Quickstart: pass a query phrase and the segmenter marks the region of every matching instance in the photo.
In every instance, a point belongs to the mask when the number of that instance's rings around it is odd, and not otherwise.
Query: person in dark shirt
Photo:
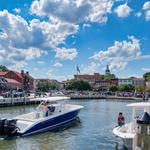
[[[125,124],[125,119],[122,113],[123,112],[119,112],[118,121],[118,126],[121,126]]]

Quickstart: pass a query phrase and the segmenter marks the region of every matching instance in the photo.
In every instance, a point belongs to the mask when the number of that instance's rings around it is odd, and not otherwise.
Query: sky
[[[77,73],[77,65],[79,68],[81,74],[92,74],[96,72],[104,75],[106,66],[108,64],[112,73],[113,73],[118,77],[141,76],[146,72],[150,71],[150,1],[144,0],[130,0],[126,1],[122,0],[0,0],[0,64],[6,66],[10,69],[19,71],[22,70],[29,71],[32,76],[36,78],[45,78],[56,79],[60,81],[73,78],[73,75]]]

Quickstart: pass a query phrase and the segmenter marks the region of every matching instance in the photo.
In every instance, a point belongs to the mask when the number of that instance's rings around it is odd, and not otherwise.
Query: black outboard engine
[[[4,119],[0,119],[0,137],[6,137],[18,135],[17,134],[18,129],[17,124],[17,120],[15,119],[10,120]]]

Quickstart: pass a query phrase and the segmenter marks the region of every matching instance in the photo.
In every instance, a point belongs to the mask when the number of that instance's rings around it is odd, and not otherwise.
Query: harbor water
[[[127,123],[131,118],[131,109],[125,106],[131,102],[127,101],[128,102],[113,100],[95,100],[72,100],[66,101],[72,104],[76,104],[83,105],[84,109],[79,113],[80,122],[73,126],[66,129],[55,132],[47,132],[40,134],[32,135],[27,137],[21,138],[16,138],[4,140],[0,140],[0,150],[115,150],[115,146],[116,138],[112,133],[112,129],[116,126],[118,112],[122,111],[124,115]],[[19,106],[0,108],[0,118],[11,118],[21,114],[27,113],[33,111],[37,105],[33,105],[29,106]],[[122,146],[119,147],[122,149]]]

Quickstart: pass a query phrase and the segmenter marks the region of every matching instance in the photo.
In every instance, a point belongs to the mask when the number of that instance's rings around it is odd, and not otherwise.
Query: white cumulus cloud
[[[37,19],[34,19],[29,22],[28,23],[25,19],[18,15],[15,15],[10,13],[6,10],[2,11],[0,11],[0,53],[0,62],[8,66],[9,65],[14,65],[18,63],[19,62],[24,62],[21,64],[27,64],[26,61],[32,59],[37,58],[47,53],[48,50],[54,50],[59,44],[63,44],[67,36],[74,34],[78,31],[78,25],[58,21],[52,22],[41,21]],[[71,57],[73,58],[69,60],[71,60],[75,57]],[[19,65],[22,66],[24,65]]]
[[[57,62],[56,61],[53,65],[54,67],[59,68],[63,66],[61,63]]]
[[[123,17],[121,18],[129,16],[132,10],[127,4],[126,2],[125,4],[123,4],[119,6],[114,10],[118,17]]]
[[[83,74],[92,74],[97,72],[99,67],[100,67],[100,63],[91,62],[90,64],[81,66],[81,70]]]
[[[34,0],[31,6],[31,13],[34,14],[41,16],[46,16],[52,19],[52,18],[56,18],[62,21],[68,22],[71,23],[80,23],[86,21],[96,22],[101,23],[106,23],[108,14],[112,12],[111,11],[113,5],[113,1],[111,0]]]
[[[145,19],[148,21],[150,21],[150,10],[148,10],[147,12],[146,10]]]
[[[140,40],[132,36],[130,36],[129,35],[128,40],[120,41],[115,41],[113,46],[108,47],[108,49],[104,51],[105,50],[102,50],[94,54],[91,58],[95,60],[97,60],[104,64],[110,64],[110,68],[113,69],[123,69],[127,66],[128,62],[133,60],[142,58],[140,46]]]
[[[13,8],[14,12],[19,13],[17,14],[21,13],[21,9],[19,8],[14,8],[14,10]]]
[[[60,59],[63,60],[72,60],[76,57],[78,53],[76,49],[74,48],[72,48],[68,49],[63,47],[61,48],[57,48],[55,49],[56,53],[55,57]]]
[[[146,1],[148,2],[145,2],[143,6],[143,10],[147,10],[150,9],[150,1]]]
[[[148,1],[144,3],[143,8],[145,15],[145,19],[146,21],[150,21],[150,1]]]

